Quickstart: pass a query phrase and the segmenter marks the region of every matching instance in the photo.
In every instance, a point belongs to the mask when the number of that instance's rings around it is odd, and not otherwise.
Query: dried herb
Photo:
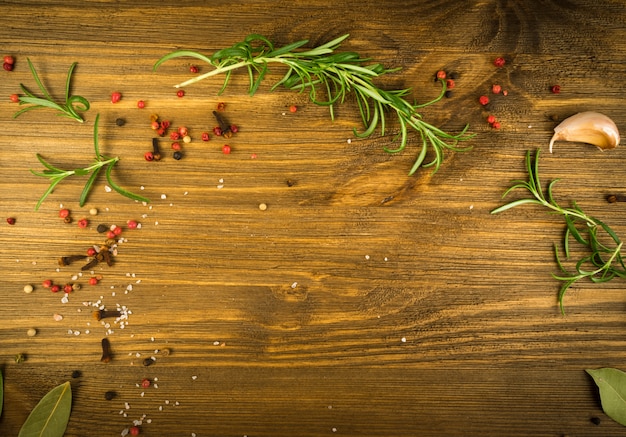
[[[594,380],[599,389],[602,409],[609,417],[622,425],[626,426],[626,374],[618,369],[608,368],[602,368],[597,370],[587,369],[586,371]]]
[[[226,74],[220,93],[225,89],[234,70],[241,68],[247,69],[250,82],[249,94],[254,95],[268,72],[268,65],[272,63],[281,64],[288,68],[287,73],[271,89],[281,86],[291,90],[308,91],[309,97],[313,103],[329,107],[331,119],[334,119],[333,107],[335,103],[343,103],[349,93],[354,93],[365,129],[362,133],[354,132],[358,137],[370,137],[379,125],[381,134],[385,134],[385,115],[387,111],[395,113],[400,125],[400,145],[395,149],[384,148],[389,154],[403,151],[407,143],[409,127],[419,133],[422,147],[409,174],[413,174],[418,168],[434,166],[434,171],[438,170],[444,158],[444,150],[468,150],[457,146],[458,142],[470,139],[474,136],[467,133],[468,125],[458,134],[450,134],[422,120],[419,109],[437,102],[443,98],[446,92],[446,81],[441,79],[442,91],[434,100],[421,104],[412,103],[405,99],[411,89],[385,90],[374,84],[374,79],[398,70],[386,68],[378,63],[366,65],[367,59],[354,52],[335,53],[335,51],[349,35],[345,35],[312,49],[300,50],[309,40],[301,40],[277,49],[264,35],[252,34],[231,47],[220,50],[209,57],[194,51],[184,50],[172,52],[159,59],[154,66],[155,71],[163,62],[180,57],[192,57],[210,64],[214,69],[175,86],[182,87],[219,74]],[[425,162],[428,148],[434,151],[433,161]]]
[[[64,179],[71,176],[89,176],[80,196],[79,201],[80,206],[84,205],[91,190],[101,170],[105,168],[105,176],[107,181],[111,188],[120,194],[131,199],[139,201],[148,202],[148,199],[133,193],[117,185],[112,179],[111,174],[115,164],[119,161],[119,157],[109,158],[100,154],[98,139],[98,129],[99,113],[94,121],[94,138],[95,160],[93,164],[83,168],[71,170],[66,170],[60,169],[46,162],[42,156],[37,154],[37,158],[46,169],[41,172],[31,171],[34,175],[50,179],[50,184],[36,205],[35,210],[37,210],[48,195],[52,193],[55,187]]]
[[[626,268],[621,254],[622,242],[613,230],[606,224],[596,218],[589,216],[574,202],[572,207],[562,207],[555,201],[552,191],[558,179],[551,181],[544,193],[538,174],[539,153],[538,149],[533,160],[530,150],[526,155],[526,167],[528,174],[528,181],[515,180],[510,188],[505,191],[503,198],[513,190],[518,189],[527,190],[533,197],[516,200],[495,209],[490,213],[496,214],[520,205],[535,204],[548,208],[553,212],[563,216],[566,226],[563,242],[563,251],[566,261],[570,256],[570,239],[572,238],[584,248],[588,254],[576,262],[573,273],[567,270],[556,246],[555,253],[557,264],[563,274],[553,274],[554,278],[562,282],[558,297],[561,311],[564,315],[563,299],[565,294],[570,287],[579,280],[587,278],[596,283],[606,282],[616,277],[626,278]]]
[[[20,430],[18,437],[63,437],[70,417],[72,398],[71,386],[69,382],[66,382],[53,389],[44,396],[31,412]]]
[[[81,96],[77,95],[70,95],[71,78],[73,71],[77,64],[76,61],[71,65],[68,72],[65,89],[65,103],[56,103],[40,79],[31,61],[27,57],[28,65],[36,83],[44,97],[39,97],[32,93],[22,83],[20,86],[25,96],[19,96],[19,105],[29,104],[32,105],[24,108],[18,111],[14,114],[14,118],[26,112],[34,109],[49,108],[59,111],[59,115],[70,118],[82,123],[84,121],[77,111],[87,111],[90,107],[88,100]]]

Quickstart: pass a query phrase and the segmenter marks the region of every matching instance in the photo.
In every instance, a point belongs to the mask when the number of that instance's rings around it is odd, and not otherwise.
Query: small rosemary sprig
[[[16,112],[13,117],[13,119],[24,113],[33,109],[48,108],[59,111],[59,115],[70,118],[82,123],[84,121],[77,111],[87,111],[90,107],[88,100],[81,96],[77,95],[70,95],[71,76],[77,63],[75,62],[70,66],[66,80],[65,91],[65,103],[56,103],[41,81],[31,61],[27,58],[28,65],[37,85],[43,94],[43,97],[37,97],[22,84],[20,84],[21,89],[25,96],[19,96],[19,105],[29,104],[32,105],[24,108]]]
[[[446,91],[446,82],[440,79],[442,88],[438,97],[426,103],[420,104],[411,103],[404,98],[412,91],[408,89],[384,91],[373,83],[374,79],[399,69],[387,69],[378,63],[365,65],[368,60],[353,52],[334,52],[349,35],[344,35],[318,47],[307,50],[298,50],[309,41],[301,40],[277,49],[264,35],[252,34],[231,47],[220,50],[209,57],[194,51],[185,50],[175,51],[164,56],[155,63],[154,71],[164,62],[179,57],[192,57],[210,64],[214,69],[177,85],[183,87],[216,75],[225,74],[224,81],[219,93],[223,92],[228,84],[233,70],[246,67],[250,81],[249,94],[254,95],[267,73],[269,64],[276,63],[289,68],[282,79],[273,85],[271,91],[281,86],[291,90],[308,91],[310,100],[316,104],[329,107],[331,119],[334,119],[333,104],[343,102],[349,93],[354,93],[365,129],[360,133],[354,130],[355,136],[370,137],[379,125],[382,136],[386,133],[385,113],[389,111],[396,114],[400,125],[400,144],[396,149],[384,148],[389,154],[403,151],[407,143],[408,129],[412,128],[420,134],[422,147],[409,174],[413,174],[418,168],[434,166],[434,171],[438,170],[443,161],[445,149],[457,151],[468,149],[456,147],[458,142],[470,139],[473,135],[467,133],[468,125],[458,134],[450,134],[424,121],[417,111],[442,99]],[[425,162],[429,146],[434,150],[433,161]]]
[[[552,193],[553,188],[559,178],[550,182],[545,192],[542,188],[538,173],[539,155],[538,149],[533,160],[530,150],[526,156],[526,167],[528,174],[528,181],[515,180],[510,188],[505,191],[503,198],[515,189],[523,189],[529,191],[532,197],[516,200],[494,209],[491,213],[496,214],[524,204],[535,204],[548,208],[554,213],[562,215],[565,221],[566,227],[563,242],[563,252],[567,260],[570,256],[570,239],[572,238],[587,249],[588,254],[580,259],[575,265],[575,271],[571,272],[567,270],[559,253],[557,245],[555,243],[555,255],[557,264],[563,274],[553,274],[554,278],[562,282],[558,296],[558,301],[562,314],[564,314],[563,298],[568,289],[577,281],[586,278],[596,283],[606,282],[616,277],[626,278],[626,267],[622,258],[621,249],[623,244],[614,231],[606,224],[596,218],[589,216],[574,202],[572,207],[561,207],[555,200]]]
[[[133,193],[117,185],[112,179],[111,174],[114,166],[119,161],[119,157],[110,158],[100,154],[98,139],[98,129],[99,113],[94,121],[94,142],[95,158],[94,163],[83,168],[71,170],[64,170],[56,167],[46,162],[40,154],[36,154],[37,158],[46,169],[41,172],[31,171],[34,175],[50,179],[50,185],[39,200],[34,209],[38,210],[40,206],[46,198],[63,179],[72,176],[85,176],[90,175],[81,193],[79,200],[79,205],[83,207],[100,171],[105,168],[105,175],[109,186],[120,194],[131,199],[144,202],[148,202],[147,198]]]

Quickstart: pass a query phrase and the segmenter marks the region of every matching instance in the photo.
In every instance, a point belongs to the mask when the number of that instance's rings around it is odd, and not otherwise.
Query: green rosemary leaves
[[[535,204],[548,208],[553,212],[563,216],[566,226],[563,244],[563,251],[565,258],[561,258],[556,244],[555,249],[556,262],[562,273],[553,275],[554,278],[562,282],[558,297],[561,312],[564,314],[563,298],[568,289],[579,280],[586,278],[596,283],[606,282],[616,277],[626,278],[626,266],[622,257],[621,250],[623,244],[614,231],[606,224],[596,218],[589,216],[574,202],[572,207],[562,207],[555,201],[552,191],[558,179],[550,182],[545,192],[542,188],[538,173],[539,155],[538,149],[533,159],[530,150],[526,156],[527,181],[518,180],[514,181],[512,186],[504,193],[503,197],[517,189],[527,190],[532,197],[513,201],[495,209],[491,213],[496,214],[524,204]],[[583,246],[587,253],[575,265],[573,273],[567,270],[563,261],[570,258],[570,241],[571,239]]]
[[[109,158],[100,154],[98,138],[98,129],[99,113],[94,121],[94,138],[95,160],[92,164],[83,168],[71,170],[64,170],[56,167],[45,161],[41,155],[37,154],[37,158],[46,169],[41,172],[31,171],[34,175],[50,179],[50,184],[35,206],[36,211],[47,197],[61,181],[70,176],[89,176],[80,196],[79,205],[83,206],[101,170],[105,167],[105,176],[108,183],[111,188],[120,194],[133,200],[148,202],[148,199],[133,193],[121,187],[114,182],[111,175],[115,164],[119,161],[119,157]]]
[[[56,103],[41,81],[31,61],[27,58],[28,65],[37,85],[43,94],[43,97],[38,97],[27,89],[23,84],[20,84],[21,89],[25,96],[19,96],[19,105],[29,104],[30,105],[18,111],[14,114],[14,118],[28,111],[35,109],[48,108],[59,111],[59,115],[70,118],[82,123],[84,121],[77,111],[87,111],[90,107],[88,100],[78,95],[70,96],[71,77],[74,69],[77,64],[75,61],[70,67],[67,76],[65,88],[65,103]]]
[[[209,57],[194,51],[184,50],[172,52],[164,56],[155,63],[154,71],[164,62],[178,57],[193,57],[211,65],[214,69],[177,85],[183,87],[207,78],[221,74],[225,75],[220,93],[224,91],[235,69],[246,68],[249,79],[249,95],[254,95],[268,72],[268,65],[272,63],[282,64],[287,70],[283,77],[271,87],[272,91],[280,86],[302,92],[306,90],[312,103],[329,107],[331,119],[334,119],[333,106],[337,103],[343,103],[348,94],[354,93],[364,126],[364,132],[353,131],[360,137],[370,137],[379,126],[381,135],[385,134],[386,124],[385,116],[387,112],[396,113],[400,126],[400,145],[396,148],[384,148],[388,153],[398,153],[406,148],[409,127],[419,133],[422,147],[409,173],[413,174],[420,167],[433,167],[436,172],[443,162],[445,150],[468,150],[457,146],[458,142],[470,139],[474,136],[468,133],[468,124],[459,134],[450,134],[422,120],[419,109],[437,102],[444,97],[446,90],[445,81],[441,80],[442,89],[438,97],[424,104],[412,104],[404,98],[412,91],[407,89],[386,91],[374,85],[374,79],[399,69],[387,69],[378,63],[365,65],[368,60],[353,52],[334,52],[349,35],[344,35],[318,47],[300,50],[309,40],[301,40],[276,49],[266,37],[253,33],[231,47],[220,50]],[[426,161],[427,152],[431,147],[435,155],[431,161]]]

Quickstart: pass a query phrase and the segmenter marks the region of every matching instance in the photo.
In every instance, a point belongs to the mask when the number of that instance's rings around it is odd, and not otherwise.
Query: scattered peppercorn
[[[189,69],[190,69],[190,72],[196,74],[194,73],[198,73],[199,70],[197,66],[193,65],[191,65]]]
[[[222,148],[222,152],[225,154],[230,154],[231,152],[231,147],[228,145],[224,145]]]
[[[13,57],[14,56],[9,55],[5,55],[3,59],[3,62],[6,63],[13,65],[15,61]]]
[[[487,96],[483,95],[479,97],[479,103],[484,106],[488,104],[489,102],[489,98]]]
[[[138,436],[140,433],[140,429],[137,425],[133,426],[129,429],[129,434],[132,436]]]
[[[93,247],[91,247],[87,249],[87,256],[91,257],[96,255],[96,249]]]
[[[141,387],[144,388],[149,388],[151,385],[151,381],[149,379],[145,378],[141,380]]]
[[[183,90],[178,90],[177,92],[177,96],[180,98],[184,97],[185,93],[185,91]]]
[[[120,92],[113,92],[111,95],[111,103],[116,103],[120,101],[122,96]]]
[[[24,286],[23,291],[28,294],[32,293],[34,291],[34,287],[30,284],[28,284]]]
[[[91,277],[89,280],[89,284],[93,286],[97,285],[99,281],[97,277]]]
[[[174,150],[181,150],[181,146],[179,142],[175,142],[171,144],[171,148]]]
[[[155,359],[151,357],[150,357],[143,359],[143,365],[146,366],[150,366],[155,363]]]
[[[238,132],[238,126],[233,124],[233,125],[230,126],[230,131],[234,134]]]
[[[117,395],[118,394],[114,391],[108,391],[104,393],[104,398],[109,401],[114,399]]]
[[[551,88],[551,92],[554,94],[559,94],[561,91],[561,89],[560,85],[553,85]]]
[[[502,57],[496,57],[494,61],[494,65],[499,68],[504,66],[506,62],[504,58]]]
[[[52,285],[52,281],[48,279],[42,282],[42,286],[45,288],[50,288]]]
[[[109,228],[106,224],[99,224],[96,229],[98,233],[102,233],[106,232]]]
[[[89,223],[87,219],[85,218],[78,220],[77,225],[78,223],[78,227],[82,228],[86,228],[87,227]]]
[[[446,79],[447,75],[446,71],[444,70],[439,70],[436,74],[435,78],[438,79],[442,79],[440,80]]]
[[[127,227],[130,229],[136,229],[138,227],[138,223],[134,220],[128,220],[127,223]]]
[[[60,286],[55,284],[50,286],[50,291],[54,293],[56,293],[60,291]]]
[[[145,160],[148,161],[152,161],[154,160],[154,156],[152,152],[146,152],[144,155]]]
[[[119,127],[124,126],[125,124],[125,120],[122,118],[117,118],[115,122],[115,124]]]
[[[146,108],[145,107],[145,102],[143,100],[139,100],[137,103],[137,107],[140,109]]]
[[[10,98],[11,102],[15,103],[19,103],[20,99],[18,94],[11,94]]]
[[[446,87],[449,89],[453,89],[455,86],[455,81],[451,79],[447,79],[446,82]]]
[[[594,417],[590,418],[590,421],[595,425],[600,425],[601,423],[601,419],[598,417]]]
[[[499,129],[501,126],[500,122],[495,121],[495,122],[491,124],[492,128],[497,129]]]
[[[486,119],[489,124],[493,124],[496,120],[496,117],[493,115],[489,115]]]
[[[183,155],[184,154],[180,151],[178,150],[173,153],[173,157],[175,160],[179,160],[182,159]]]
[[[65,284],[63,288],[64,292],[69,294],[70,293],[73,291],[73,285],[71,284]]]
[[[37,330],[34,328],[29,328],[27,331],[27,336],[32,337],[36,336],[37,334]]]
[[[224,102],[219,102],[217,105],[216,109],[219,111],[223,111],[225,109],[226,105]]]
[[[70,215],[70,211],[67,209],[63,209],[59,210],[59,217],[64,218],[69,216]]]
[[[500,85],[496,84],[495,84],[493,85],[492,86],[492,93],[494,94],[498,94],[502,91],[502,87]]]
[[[4,62],[3,65],[3,69],[7,71],[12,71],[14,67],[13,64],[9,64],[11,63]]]
[[[14,225],[16,223],[16,219],[12,217],[10,217],[6,219],[6,222],[10,225]]]
[[[213,128],[213,132],[216,136],[220,136],[222,135],[222,131],[220,127],[218,126],[217,126]]]
[[[210,140],[210,137],[208,132],[203,132],[201,135],[201,140],[205,142]]]
[[[171,132],[170,134],[170,138],[172,141],[176,141],[180,139],[181,136],[180,136],[179,132]]]
[[[450,90],[446,90],[444,94],[444,97],[447,98],[451,98],[453,96],[453,92]]]
[[[82,376],[82,372],[79,370],[74,370],[71,375],[72,378],[78,378]]]
[[[297,112],[298,108],[296,105],[292,105],[289,107],[289,111],[292,113],[293,113]]]

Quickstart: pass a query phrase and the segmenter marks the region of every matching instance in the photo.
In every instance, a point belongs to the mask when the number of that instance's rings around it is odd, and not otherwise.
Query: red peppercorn
[[[110,231],[107,231],[106,235],[107,239],[114,239],[116,235],[115,234],[113,231],[109,230]]]
[[[97,285],[99,281],[97,277],[91,277],[89,280],[89,284],[92,285]]]
[[[487,96],[483,95],[479,97],[479,103],[484,106],[488,104],[489,102],[489,98]]]
[[[71,284],[65,284],[63,288],[63,290],[64,292],[69,294],[70,293],[73,291],[73,285]]]
[[[236,125],[231,125],[230,128],[231,132],[234,134],[238,132],[238,126]]]
[[[17,103],[21,100],[20,99],[18,94],[12,94],[10,97],[11,102],[16,103]]]
[[[3,69],[7,71],[12,71],[14,66],[12,64],[5,62],[3,64]]]
[[[217,126],[213,128],[213,132],[216,136],[220,136],[222,135],[222,131],[220,127],[218,126]]]
[[[500,122],[499,122],[496,121],[491,124],[492,128],[497,129],[499,129],[501,127]]]
[[[151,381],[149,379],[145,378],[141,380],[141,387],[144,388],[149,388],[151,385]]]
[[[12,217],[10,217],[6,219],[7,223],[10,225],[14,225],[16,221],[16,219]]]
[[[560,85],[553,85],[551,88],[551,92],[555,94],[559,94],[561,92],[561,88]]]
[[[492,93],[494,94],[498,94],[502,91],[502,87],[500,85],[496,84],[495,84],[493,85],[492,86]]]
[[[13,56],[7,55],[5,55],[2,62],[10,64],[14,64],[14,60]]]
[[[164,129],[160,127],[156,131],[157,134],[161,137],[165,135],[165,129]]]
[[[185,93],[185,91],[183,90],[178,90],[177,92],[177,96],[180,98],[184,97]]]
[[[154,156],[153,152],[149,152],[151,151],[144,153],[144,157],[146,161],[152,161],[154,160]]]
[[[111,95],[111,103],[116,103],[120,101],[122,96],[120,92],[113,92]]]
[[[138,436],[140,433],[140,428],[137,426],[132,426],[129,430],[129,434],[132,436]]]
[[[181,150],[181,146],[179,142],[175,142],[171,144],[171,148],[174,150]]]
[[[196,74],[194,73],[198,73],[199,70],[197,66],[193,65],[191,65],[190,68],[190,72]]]
[[[79,220],[78,221],[77,223],[80,228],[85,228],[87,227],[89,223],[87,219],[84,218]]]
[[[127,227],[130,229],[136,229],[138,226],[138,222],[137,222],[134,220],[128,220],[127,223]]]
[[[225,154],[230,154],[231,152],[231,147],[228,145],[224,145],[222,148],[222,152]]]
[[[70,211],[67,209],[62,209],[60,210],[59,211],[59,217],[61,218],[65,218],[69,216],[70,215]]]
[[[56,293],[60,291],[60,286],[56,285],[51,285],[50,290],[51,292]]]
[[[177,132],[171,132],[170,135],[170,139],[173,141],[179,140],[180,138],[180,134]]]
[[[451,79],[447,79],[446,82],[446,87],[449,89],[453,89],[455,86],[455,81]]]
[[[206,141],[205,142],[210,140],[210,137],[208,132],[203,132],[201,135],[202,141]]]
[[[219,102],[217,105],[217,110],[219,111],[223,111],[225,109],[226,105],[224,102]]]
[[[487,122],[490,124],[492,124],[496,121],[496,117],[493,115],[489,115],[487,118]]]
[[[436,78],[441,80],[446,79],[447,76],[446,71],[443,70],[439,70],[436,74]]]
[[[502,93],[505,97],[506,96],[508,95],[508,90],[503,90]]]
[[[293,113],[297,112],[298,108],[296,105],[292,105],[289,107],[289,111],[292,113]]]
[[[182,137],[188,135],[188,129],[186,127],[182,126],[178,128],[178,134]]]
[[[506,62],[504,58],[502,57],[496,57],[494,61],[494,65],[499,68],[504,66]]]
[[[256,153],[252,153],[250,158],[252,159],[256,159],[257,158],[257,154]]]
[[[146,108],[145,107],[145,102],[143,100],[139,100],[137,103],[137,107],[140,109]]]
[[[160,123],[156,121],[152,121],[151,124],[151,129],[156,130],[158,130],[160,127]]]
[[[166,120],[162,120],[160,124],[161,128],[166,130],[167,129],[169,128],[171,124],[170,121]]]
[[[45,288],[50,288],[52,285],[52,280],[48,279],[42,282],[42,286]]]
[[[87,249],[87,256],[94,256],[96,253],[96,249],[92,247],[91,247]]]
[[[121,227],[117,226],[116,225],[113,229],[113,232],[115,236],[118,236],[122,234],[123,230]]]

